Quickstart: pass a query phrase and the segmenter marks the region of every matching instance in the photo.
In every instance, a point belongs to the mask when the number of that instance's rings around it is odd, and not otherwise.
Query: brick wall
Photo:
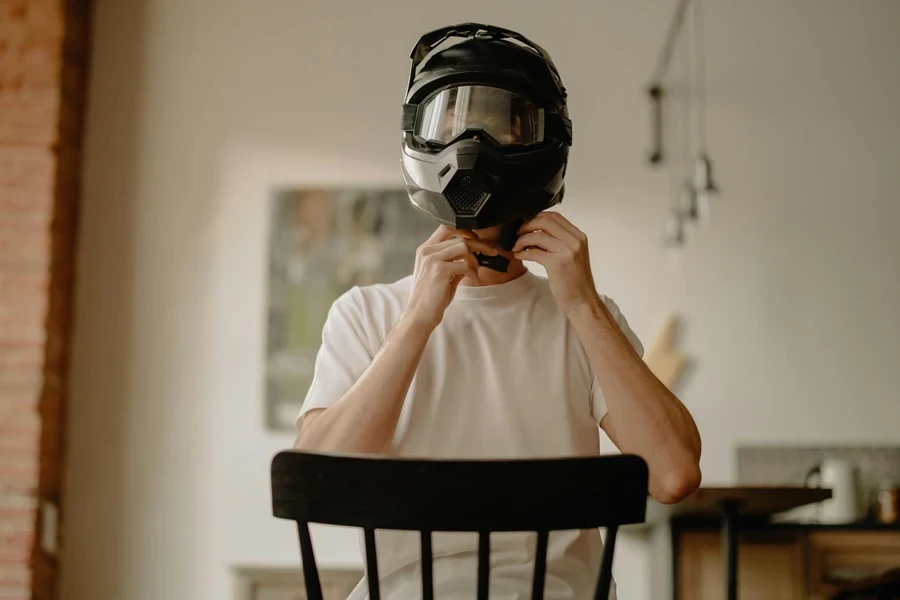
[[[55,597],[58,566],[54,552],[44,552],[36,541],[42,534],[41,505],[60,505],[63,421],[66,389],[74,257],[86,77],[89,0],[0,0],[0,600],[48,599]]]

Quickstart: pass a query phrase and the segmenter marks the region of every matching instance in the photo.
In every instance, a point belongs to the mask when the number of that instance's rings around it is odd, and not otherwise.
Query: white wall
[[[703,465],[707,482],[730,480],[736,442],[897,441],[900,338],[900,173],[899,4],[895,0],[708,2],[710,141],[724,194],[711,226],[682,255],[680,272],[674,273],[658,243],[669,183],[664,175],[645,168],[649,109],[642,94],[673,5],[658,1],[483,2],[232,0],[99,0],[96,7],[69,438],[63,588],[64,600],[228,599],[233,563],[295,563],[297,546],[290,527],[269,517],[268,459],[292,440],[263,432],[262,411],[268,191],[274,184],[399,182],[397,125],[409,50],[419,33],[451,22],[482,20],[521,30],[552,51],[570,93],[575,139],[564,212],[590,234],[598,286],[615,297],[647,343],[667,311],[677,309],[687,319],[683,347],[697,362],[681,393],[705,437]],[[648,597],[647,558],[634,542],[626,542],[616,565],[623,599]],[[327,530],[315,539],[321,563],[358,563],[354,534]]]

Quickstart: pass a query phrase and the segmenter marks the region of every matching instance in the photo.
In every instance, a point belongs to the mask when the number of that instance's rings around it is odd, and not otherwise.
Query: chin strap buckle
[[[509,259],[499,255],[492,256],[481,253],[475,253],[475,255],[479,265],[503,273],[507,273],[510,262]]]

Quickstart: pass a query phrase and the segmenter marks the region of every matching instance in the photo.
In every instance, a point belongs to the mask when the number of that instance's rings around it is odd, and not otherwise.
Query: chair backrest
[[[308,522],[358,527],[364,530],[367,581],[371,600],[380,599],[374,531],[379,528],[421,532],[423,599],[433,599],[431,533],[441,531],[479,532],[478,600],[488,600],[490,533],[506,531],[537,532],[537,546],[532,598],[542,600],[548,539],[550,530],[608,528],[595,598],[606,600],[610,589],[612,560],[617,529],[621,525],[644,522],[649,478],[646,463],[637,456],[625,455],[583,458],[491,461],[419,460],[314,454],[285,450],[273,459],[271,472],[274,516],[297,521],[307,594],[310,600],[323,599],[308,529]]]

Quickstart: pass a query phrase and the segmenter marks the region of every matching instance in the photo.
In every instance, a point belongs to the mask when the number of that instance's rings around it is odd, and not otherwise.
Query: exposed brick
[[[39,498],[59,502],[62,474],[62,439],[74,276],[74,257],[81,170],[81,155],[89,48],[90,0],[0,0],[0,600],[55,600],[58,560],[34,545],[41,528],[35,513]]]
[[[0,406],[11,411],[4,414],[4,418],[0,422],[0,434],[8,431],[8,426],[19,421],[16,420],[20,415],[35,412],[43,386],[11,386],[13,385],[4,386],[0,385],[0,394],[2,394],[2,403]],[[23,411],[22,408],[30,404],[32,405],[32,411]],[[0,348],[0,356],[7,355],[6,351]],[[18,420],[21,421],[30,419],[26,418]]]
[[[49,273],[44,269],[18,265],[0,266],[0,289],[6,294],[26,294],[32,298],[46,294],[49,289]],[[0,306],[6,303],[0,300]]]
[[[60,99],[56,90],[51,88],[8,88],[0,90],[0,145],[15,145],[50,146],[57,140],[57,123]]]
[[[8,531],[0,530],[0,550],[28,551],[32,547],[34,539],[34,528],[32,523],[25,522],[20,524],[19,530],[10,530]]]
[[[61,63],[59,52],[54,49],[40,46],[6,47],[0,41],[0,87],[9,88],[31,88],[52,87],[56,85]]]
[[[21,586],[26,586],[29,584],[31,573],[27,565],[5,565],[0,567],[0,587]]]
[[[0,326],[7,324],[11,325],[24,326],[42,325],[46,314],[46,299],[29,295],[27,291],[12,288],[4,290],[4,297],[0,305]],[[14,343],[12,341],[0,340],[0,344]],[[4,264],[0,259],[0,265]]]
[[[29,531],[33,526],[35,522],[37,513],[32,509],[18,508],[20,509],[0,509],[0,531],[6,532],[23,531]]]
[[[34,456],[16,459],[7,457],[0,465],[0,478],[7,489],[31,490],[38,485],[39,475],[39,463]]]
[[[37,344],[21,343],[10,342],[0,344],[0,369],[43,369],[44,361],[44,350],[41,345]]]
[[[39,371],[30,371],[10,369],[11,370],[0,369],[0,389],[30,387],[39,387],[43,380],[43,373]]]
[[[33,324],[12,323],[0,321],[0,344],[43,344],[46,338],[46,333],[39,323]]]
[[[4,214],[0,214],[0,235],[9,239],[15,240],[17,235],[23,236],[36,235],[48,235],[53,221],[53,215],[49,214],[47,210],[33,210],[26,210],[10,211]]]
[[[39,437],[33,433],[28,434],[22,433],[7,433],[0,441],[0,457],[17,455],[22,454],[35,454],[39,448]],[[0,526],[2,526],[2,517],[0,517]]]
[[[0,229],[7,228],[13,228],[17,230],[24,228],[49,230],[52,224],[51,217],[47,211],[34,210],[28,211],[17,211],[9,210],[4,212],[0,212]]]
[[[8,22],[13,21],[20,21],[25,19],[28,11],[28,5],[31,0],[0,0],[0,21]]]
[[[50,248],[51,242],[49,229],[42,227],[17,227],[0,223],[0,263],[8,263],[13,262],[23,264],[47,264],[50,260]]]
[[[31,592],[29,591],[27,587],[23,589],[19,589],[15,587],[2,587],[0,590],[0,600],[32,600]]]
[[[10,6],[0,8],[0,13],[6,17],[0,20],[0,88],[55,86],[58,80],[64,27],[60,12],[61,2],[38,1],[27,2],[23,10],[19,2],[12,2]]]
[[[33,512],[37,510],[37,499],[33,494],[7,489],[3,485],[0,481],[0,510],[28,510]]]
[[[17,564],[30,564],[31,553],[30,549],[21,550],[19,549],[10,549],[0,548],[0,565]],[[0,600],[4,600],[4,596],[0,595]]]
[[[37,410],[38,404],[40,398],[38,390],[26,388],[0,388],[0,415],[6,415]],[[0,448],[3,448],[7,440],[5,439],[0,439]],[[4,417],[3,422],[7,419]]]
[[[5,186],[41,192],[53,190],[55,182],[56,162],[55,154],[51,148],[47,148],[12,146],[0,146],[0,190]]]
[[[53,191],[55,184],[51,179],[29,189],[18,187],[0,185],[0,214],[10,214],[14,215],[36,213],[48,217],[54,201],[54,195]]]

